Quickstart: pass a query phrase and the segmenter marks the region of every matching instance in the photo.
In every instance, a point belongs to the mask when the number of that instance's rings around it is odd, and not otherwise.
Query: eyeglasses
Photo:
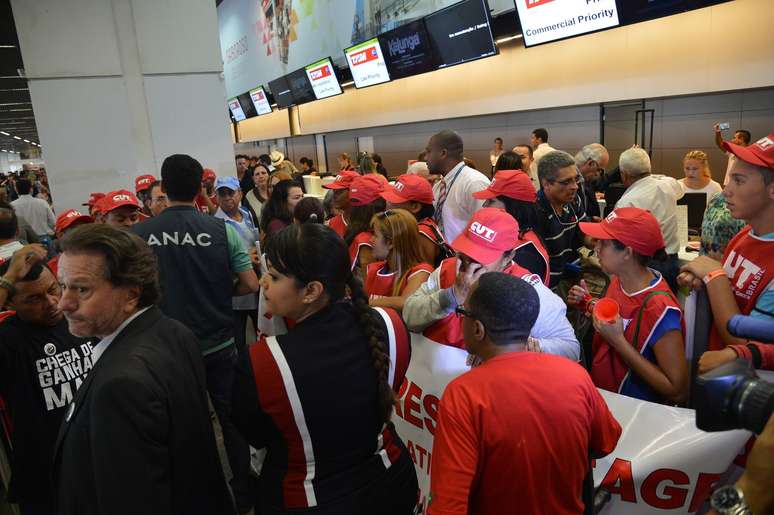
[[[572,184],[573,183],[578,184],[582,181],[581,176],[577,175],[574,177],[570,178],[560,181],[553,181],[551,182],[556,183],[564,187],[566,187]]]
[[[455,313],[458,317],[462,317],[475,318],[475,317],[471,311],[465,310],[463,306],[458,305],[455,309]]]

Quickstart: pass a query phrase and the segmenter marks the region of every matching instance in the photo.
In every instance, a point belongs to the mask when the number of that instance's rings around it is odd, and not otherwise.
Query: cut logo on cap
[[[478,222],[474,220],[470,226],[469,231],[486,240],[490,242],[493,242],[497,234],[497,232]]]
[[[617,214],[615,210],[612,210],[605,219],[606,222],[611,223],[617,218]]]
[[[132,198],[130,196],[123,194],[117,194],[119,195],[114,195],[112,198],[114,202],[125,201],[127,201],[132,202]]]
[[[766,149],[771,146],[774,145],[774,141],[767,137],[763,137],[754,144],[758,146],[763,150],[767,150]]]
[[[404,188],[404,184],[400,182],[396,182],[394,186],[395,189],[399,191],[402,191]]]

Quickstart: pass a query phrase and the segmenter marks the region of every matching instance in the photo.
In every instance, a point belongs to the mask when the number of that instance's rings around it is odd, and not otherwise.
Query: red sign
[[[311,69],[309,73],[311,80],[319,80],[323,78],[331,75],[330,65],[326,64],[318,68],[312,70]]]
[[[531,8],[551,2],[552,0],[525,0],[526,4],[527,9]]]
[[[371,61],[378,59],[378,53],[376,47],[372,46],[356,53],[351,54],[350,57],[353,67]]]

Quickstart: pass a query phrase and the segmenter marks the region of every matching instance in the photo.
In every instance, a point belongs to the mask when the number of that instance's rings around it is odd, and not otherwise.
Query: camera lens
[[[730,415],[736,419],[736,426],[752,431],[756,434],[760,434],[774,411],[774,384],[756,378],[745,381],[737,388],[729,407]]]

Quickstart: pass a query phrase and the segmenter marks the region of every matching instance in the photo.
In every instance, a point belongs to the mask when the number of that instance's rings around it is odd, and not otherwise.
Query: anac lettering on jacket
[[[176,231],[172,233],[162,232],[160,238],[154,234],[150,234],[147,242],[149,246],[169,246],[167,245],[183,246],[188,245],[206,247],[211,245],[212,236],[207,233],[201,233],[193,235],[187,232],[181,234]]]

